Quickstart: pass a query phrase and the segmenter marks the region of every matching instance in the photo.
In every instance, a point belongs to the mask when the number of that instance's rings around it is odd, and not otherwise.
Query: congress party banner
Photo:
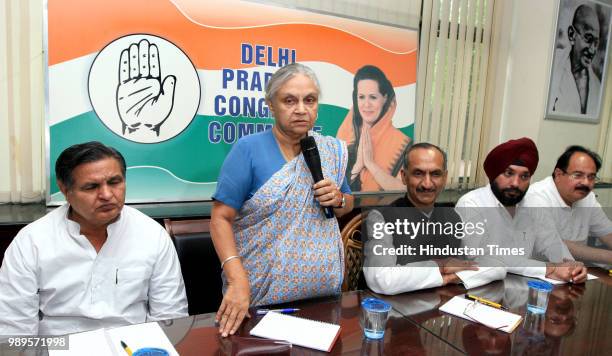
[[[412,142],[414,126],[417,49],[417,31],[245,1],[145,0],[47,0],[46,15],[47,77],[47,109],[49,173],[48,204],[54,205],[65,201],[55,181],[54,164],[60,153],[73,144],[96,140],[116,148],[125,156],[127,164],[127,202],[190,201],[210,199],[215,190],[217,177],[225,157],[238,138],[272,128],[274,120],[264,99],[265,85],[274,71],[286,64],[299,62],[311,67],[317,73],[322,89],[315,131],[346,140],[352,153],[347,174],[352,180],[353,191],[394,189],[392,185],[381,184],[368,170],[375,163],[396,180],[403,152]]]

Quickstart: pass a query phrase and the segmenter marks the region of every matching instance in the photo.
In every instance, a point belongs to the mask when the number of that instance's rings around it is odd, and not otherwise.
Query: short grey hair
[[[422,142],[420,143],[414,144],[405,152],[404,157],[403,168],[407,170],[409,167],[409,162],[408,157],[411,152],[417,149],[422,149],[437,150],[442,155],[443,161],[443,170],[447,172],[447,156],[446,152],[436,145],[426,142]]]
[[[291,63],[277,70],[271,77],[266,85],[265,101],[270,101],[274,98],[280,88],[289,80],[297,74],[303,74],[311,79],[317,89],[317,93],[321,96],[321,88],[317,77],[313,70],[307,66],[299,63]]]

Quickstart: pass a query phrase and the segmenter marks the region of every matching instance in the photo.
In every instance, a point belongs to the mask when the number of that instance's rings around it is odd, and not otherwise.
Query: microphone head
[[[314,149],[316,150],[317,148],[316,142],[313,136],[307,136],[300,140],[300,145],[303,153]]]

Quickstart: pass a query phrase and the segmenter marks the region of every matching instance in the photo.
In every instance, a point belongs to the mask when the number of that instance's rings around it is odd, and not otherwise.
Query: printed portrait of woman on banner
[[[406,189],[401,180],[400,173],[403,162],[404,153],[411,143],[411,139],[393,125],[392,121],[397,107],[396,95],[392,84],[380,68],[370,65],[366,65],[358,70],[353,80],[353,104],[337,133],[337,137],[347,142],[349,155],[347,173],[351,190],[356,191],[402,190]]]

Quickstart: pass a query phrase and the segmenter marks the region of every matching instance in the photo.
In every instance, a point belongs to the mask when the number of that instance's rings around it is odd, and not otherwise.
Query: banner
[[[54,166],[59,153],[73,144],[96,140],[116,148],[125,156],[127,164],[127,202],[185,201],[208,200],[214,192],[218,173],[226,155],[240,137],[272,128],[274,121],[264,99],[266,82],[278,67],[294,62],[304,63],[317,73],[322,89],[318,117],[314,130],[346,140],[353,151],[351,170],[354,190],[377,190],[390,188],[378,184],[363,162],[379,165],[397,180],[402,153],[413,140],[417,49],[417,31],[256,3],[236,1],[148,0],[93,0],[87,1],[47,0],[47,107],[49,174],[48,204],[55,205],[64,201],[55,180]],[[354,112],[358,112],[358,120],[372,126],[368,133],[354,138]],[[354,88],[353,80],[356,74],[368,77]],[[384,79],[390,84],[391,92],[381,95]],[[370,151],[358,150],[359,143],[367,139]]]

